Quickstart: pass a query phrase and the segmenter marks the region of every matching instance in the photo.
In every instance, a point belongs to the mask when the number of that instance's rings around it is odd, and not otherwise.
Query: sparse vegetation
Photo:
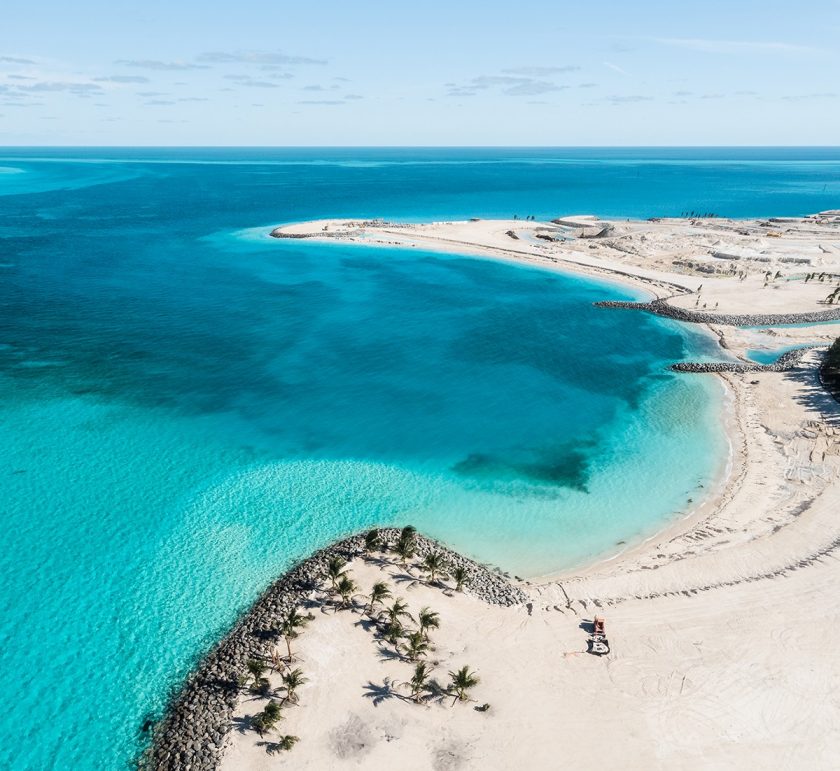
[[[369,554],[382,546],[382,538],[378,529],[371,529],[366,533],[364,541],[366,552]]]
[[[423,637],[428,640],[429,636],[429,630],[434,629],[439,629],[440,625],[440,617],[438,613],[427,607],[422,607],[418,614],[418,624],[419,630]]]
[[[285,751],[290,751],[299,740],[299,737],[292,735],[285,735],[280,737],[276,743],[275,743],[278,750]]]
[[[424,662],[420,662],[415,665],[413,674],[408,684],[410,688],[412,699],[418,703],[421,695],[427,687],[430,675],[428,665]]]
[[[297,703],[298,699],[296,691],[301,686],[309,681],[304,677],[301,669],[297,668],[285,673],[282,678],[286,689],[286,694],[283,700],[293,703]]]
[[[472,688],[479,684],[480,680],[476,674],[470,671],[468,666],[465,666],[455,672],[449,672],[450,680],[450,691],[454,693],[454,697],[453,705],[459,701],[466,701],[468,698],[468,691]]]
[[[293,656],[291,649],[291,640],[295,639],[300,635],[300,630],[304,628],[310,619],[299,612],[296,608],[292,608],[283,619],[280,626],[280,632],[287,644],[288,661],[291,663]]]
[[[365,612],[371,616],[376,605],[381,605],[384,601],[392,596],[387,583],[383,582],[375,582],[372,587],[370,595],[368,597],[368,604]]]
[[[346,574],[342,574],[337,584],[336,589],[341,598],[339,605],[340,608],[345,608],[349,607],[353,596],[358,590],[358,585]]]
[[[429,643],[423,634],[418,630],[407,635],[404,643],[402,647],[405,654],[408,659],[413,662],[417,661],[421,657],[427,655],[429,648]]]
[[[266,663],[258,659],[249,659],[246,664],[247,669],[253,680],[252,687],[253,690],[258,691],[263,690],[267,684],[267,680],[263,677],[268,667],[267,667]]]
[[[456,591],[461,592],[463,591],[464,587],[469,581],[469,575],[466,569],[461,566],[456,566],[452,571],[451,575],[456,585],[455,584]]]
[[[281,704],[273,700],[268,702],[263,710],[254,717],[252,721],[252,726],[261,736],[272,729],[282,718]]]
[[[394,547],[394,551],[400,558],[403,565],[416,554],[416,529],[410,526],[403,528],[397,541]]]
[[[344,567],[346,566],[346,562],[342,557],[335,555],[328,560],[328,576],[330,580],[332,589],[335,591],[340,578],[344,573]]]
[[[434,583],[437,577],[445,571],[446,563],[444,556],[440,552],[436,551],[427,554],[423,562],[423,569],[428,573],[430,582]]]

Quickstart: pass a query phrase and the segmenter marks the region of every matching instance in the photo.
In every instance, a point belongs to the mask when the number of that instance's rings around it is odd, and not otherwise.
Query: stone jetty
[[[776,361],[766,365],[746,362],[687,362],[672,364],[670,369],[677,372],[708,373],[737,372],[742,373],[777,372],[787,371],[796,367],[805,354],[813,348],[825,347],[817,345],[812,345],[788,351],[781,355]]]
[[[669,304],[666,297],[648,302],[602,301],[594,303],[597,307],[642,310],[661,316],[685,322],[733,326],[774,326],[787,324],[814,323],[829,321],[840,321],[840,306],[822,311],[816,311],[801,313],[773,314],[723,314],[692,310],[675,307]]]
[[[337,542],[297,564],[270,586],[217,645],[203,658],[169,706],[164,716],[153,729],[151,745],[138,762],[139,768],[160,771],[210,771],[218,768],[232,723],[232,719],[240,692],[240,677],[245,674],[247,661],[253,658],[268,659],[272,650],[282,641],[279,629],[282,619],[290,610],[303,604],[327,579],[329,558],[338,555],[349,561],[365,553],[363,535],[355,535]],[[420,558],[432,552],[440,552],[451,567],[460,566],[468,572],[466,591],[491,604],[509,606],[526,603],[530,599],[522,589],[511,584],[501,572],[473,561],[424,536],[416,534],[416,553]],[[395,543],[401,531],[384,527],[379,531],[384,543]]]

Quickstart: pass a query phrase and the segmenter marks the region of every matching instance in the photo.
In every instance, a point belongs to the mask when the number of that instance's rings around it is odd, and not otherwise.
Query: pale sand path
[[[815,376],[816,354],[811,354],[794,372],[724,376],[733,402],[729,428],[735,450],[731,473],[722,492],[655,538],[617,558],[582,570],[525,584],[534,599],[531,616],[525,608],[499,609],[466,595],[449,596],[424,585],[400,584],[395,591],[408,599],[413,612],[425,604],[442,613],[442,630],[433,634],[437,676],[466,663],[478,670],[483,682],[473,692],[477,703],[490,702],[491,710],[483,715],[463,704],[418,706],[393,697],[378,702],[366,696],[366,685],[408,680],[411,665],[381,657],[372,634],[355,625],[360,614],[313,611],[317,618],[298,642],[300,665],[311,679],[277,731],[302,737],[290,754],[268,755],[253,731],[234,732],[222,765],[226,770],[279,768],[534,769],[576,768],[683,769],[836,769],[840,763],[840,562],[840,409],[819,389]],[[586,632],[579,625],[596,611],[606,616],[612,652],[603,660],[584,654]],[[721,278],[720,310],[764,312],[777,302],[761,286],[743,307]],[[395,586],[400,569],[357,562],[349,567],[363,589],[385,576]],[[812,310],[810,292],[783,289],[783,310]],[[727,328],[721,332],[737,350],[754,345],[758,332]],[[779,330],[769,336],[810,342],[814,331]],[[248,697],[240,704],[239,716],[254,714],[262,707]],[[654,269],[656,281],[672,280]]]

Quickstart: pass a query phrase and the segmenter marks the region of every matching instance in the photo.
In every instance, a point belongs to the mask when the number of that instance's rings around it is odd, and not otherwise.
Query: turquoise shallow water
[[[822,208],[826,160],[699,158],[622,154],[610,159],[539,151],[159,151],[0,151],[0,197],[0,426],[0,486],[5,527],[0,537],[0,691],[19,717],[0,726],[0,768],[122,768],[144,743],[139,726],[242,609],[291,561],[346,532],[374,524],[411,523],[466,552],[529,576],[585,561],[653,532],[708,490],[725,455],[715,381],[671,374],[664,367],[673,360],[714,355],[708,337],[638,312],[596,310],[594,300],[633,296],[614,285],[453,255],[282,242],[259,237],[261,225],[316,216],[386,216],[419,219],[580,210],[601,199],[604,213],[646,214],[645,206],[686,208],[715,194],[737,214],[761,205],[769,214]]]
[[[791,345],[786,345],[771,349],[750,349],[745,352],[749,359],[760,364],[772,364],[782,355],[787,352],[804,346],[801,344],[795,344]]]

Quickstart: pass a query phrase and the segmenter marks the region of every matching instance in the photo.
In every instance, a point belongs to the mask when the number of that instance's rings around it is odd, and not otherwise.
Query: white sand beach
[[[296,661],[308,680],[299,690],[299,704],[284,706],[282,722],[263,738],[248,723],[268,700],[244,690],[222,764],[226,770],[283,768],[528,769],[582,768],[663,769],[835,769],[840,763],[840,607],[836,601],[840,575],[840,405],[823,391],[816,376],[820,352],[813,350],[792,371],[693,375],[722,378],[729,398],[732,459],[725,483],[689,517],[671,524],[656,537],[612,559],[579,570],[521,583],[532,603],[508,608],[494,607],[470,595],[428,584],[417,560],[403,568],[392,553],[379,560],[356,559],[346,568],[359,586],[356,609],[336,610],[325,592],[312,594],[313,620],[295,643]],[[402,225],[323,221],[282,227],[285,234],[468,253],[585,272],[634,283],[680,307],[738,314],[804,313],[823,310],[840,277],[840,215],[768,222],[719,220],[597,221],[592,218],[560,218],[561,224],[511,220]],[[439,695],[414,704],[406,686],[414,665],[400,658],[363,615],[364,596],[375,581],[387,581],[394,594],[405,598],[414,617],[423,605],[440,613],[440,629],[430,632],[432,678],[446,686],[449,671],[468,665],[481,678],[464,703]],[[731,352],[742,359],[747,349],[830,342],[840,333],[840,324],[760,330],[712,326]],[[588,629],[595,613],[605,617],[611,650],[604,658],[586,654]],[[301,739],[291,751],[268,751],[281,734]],[[280,675],[274,672],[270,683],[282,695]],[[600,230],[601,238],[579,237]]]

